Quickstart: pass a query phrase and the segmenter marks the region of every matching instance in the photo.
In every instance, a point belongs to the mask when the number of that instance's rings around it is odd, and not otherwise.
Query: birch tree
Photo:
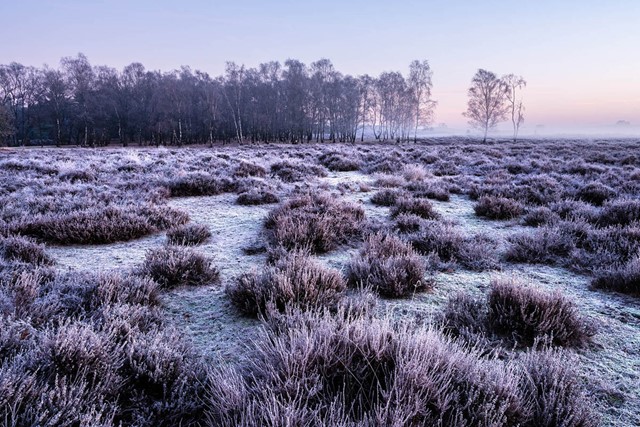
[[[492,72],[480,68],[473,77],[471,86],[468,90],[468,98],[467,110],[462,114],[469,119],[468,123],[473,127],[482,130],[484,135],[483,142],[486,142],[488,131],[496,127],[499,122],[505,120],[508,112],[508,108],[506,101],[508,89],[503,81]]]
[[[415,119],[414,136],[414,142],[417,142],[417,131],[419,125],[427,125],[431,123],[433,119],[433,113],[436,102],[431,99],[432,83],[432,71],[427,60],[420,61],[414,60],[409,67],[409,73],[408,84],[414,99],[414,115]]]
[[[516,143],[520,127],[524,120],[524,108],[521,91],[525,87],[527,83],[521,76],[517,76],[513,74],[510,74],[503,77],[502,79],[507,89],[506,96],[508,107],[510,111],[513,130],[513,139]]]

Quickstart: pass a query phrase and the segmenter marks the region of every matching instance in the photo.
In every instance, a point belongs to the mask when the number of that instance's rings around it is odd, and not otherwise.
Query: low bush
[[[192,249],[179,246],[167,246],[151,250],[147,252],[144,262],[139,270],[139,274],[148,276],[159,284],[163,288],[171,288],[190,285],[193,286],[217,283],[219,280],[219,271],[208,258]]]
[[[377,192],[371,196],[371,202],[376,205],[381,206],[392,206],[396,203],[399,198],[403,197],[406,193],[400,190],[396,189],[384,189]]]
[[[604,289],[633,295],[640,296],[640,256],[636,256],[625,263],[608,269],[601,270],[597,273],[596,277],[592,282],[592,286],[599,289]]]
[[[192,172],[168,181],[165,185],[169,189],[171,197],[204,196],[211,196],[216,195],[233,190],[233,182],[226,178],[221,178],[214,175],[198,172]]]
[[[621,225],[625,226],[640,221],[640,200],[632,199],[621,199],[609,203],[604,206],[603,207],[597,222],[599,226]]]
[[[316,165],[309,165],[301,163],[297,163],[286,160],[272,164],[270,168],[272,176],[279,177],[282,181],[290,183],[303,181],[306,178],[312,176],[323,177],[327,176],[327,172],[323,167]]]
[[[450,201],[450,196],[448,186],[442,182],[412,182],[405,186],[405,189],[411,193],[413,197],[433,199],[440,201]]]
[[[361,161],[356,157],[350,156],[337,152],[329,152],[322,154],[319,158],[320,163],[327,168],[332,171],[356,171],[360,169],[361,165]]]
[[[512,236],[508,238],[510,245],[505,254],[505,260],[513,262],[536,264],[552,264],[564,262],[570,255],[575,247],[573,240],[559,228],[555,227],[541,227],[532,233],[526,232]]]
[[[488,219],[499,220],[513,219],[519,216],[525,211],[521,204],[514,200],[502,197],[490,196],[485,196],[480,198],[474,208],[476,215],[488,218]]]
[[[414,233],[420,231],[424,225],[426,220],[425,220],[419,216],[412,214],[399,214],[395,219],[395,224],[394,228],[400,233]]]
[[[544,293],[514,280],[494,280],[488,298],[488,318],[492,329],[499,333],[509,334],[518,342],[531,346],[539,338],[560,346],[579,346],[584,344],[589,340],[590,332],[585,322],[579,315],[575,305],[560,293]]]
[[[37,266],[44,265],[50,265],[54,264],[54,260],[47,254],[44,245],[39,244],[28,238],[20,236],[11,236],[4,238],[0,238],[0,255],[6,260],[10,262],[20,262],[30,264]]]
[[[101,209],[95,209],[68,213],[46,214],[12,226],[12,231],[51,243],[67,245],[74,244],[103,244],[136,239],[169,227],[186,223],[189,219],[186,213],[164,206],[142,205],[132,206],[112,206]]]
[[[562,425],[568,427],[592,427],[596,422],[577,375],[568,368],[567,362],[533,353],[515,361],[502,362],[493,358],[483,359],[477,351],[457,345],[434,329],[411,329],[405,323],[395,327],[389,319],[378,319],[341,313],[336,316],[308,312],[292,314],[264,332],[252,352],[252,362],[246,370],[216,369],[210,376],[206,415],[210,425],[337,425],[341,426],[394,425],[490,426],[503,427],[518,425],[528,427]],[[558,382],[553,382],[554,374],[558,374]]]
[[[530,210],[522,217],[523,223],[524,225],[533,227],[537,227],[545,225],[550,225],[554,224],[559,221],[560,217],[550,209],[547,207],[538,207]]]
[[[351,260],[348,269],[348,281],[351,286],[359,286],[364,285],[370,287],[374,291],[385,297],[404,297],[431,287],[431,282],[425,278],[426,270],[426,263],[409,245],[393,235],[378,233],[367,238],[358,256]]]
[[[490,332],[488,323],[486,301],[474,297],[467,293],[461,292],[449,298],[445,307],[441,314],[436,317],[436,322],[445,334],[481,349],[488,348],[490,340],[489,336]]]
[[[599,182],[592,182],[580,188],[577,193],[577,196],[579,199],[592,204],[596,206],[602,206],[606,201],[615,197],[616,193],[612,188],[605,185]]]
[[[599,425],[598,416],[593,407],[593,403],[587,398],[582,381],[575,367],[576,361],[569,358],[565,354],[550,350],[543,351],[530,351],[518,359],[523,368],[523,372],[520,376],[520,383],[519,388],[529,401],[530,415],[522,427],[555,427],[560,425],[570,427],[594,427]]]
[[[167,231],[167,240],[169,244],[177,245],[192,246],[199,245],[206,242],[211,237],[211,233],[208,226],[200,224],[186,224],[181,226],[173,228]]]
[[[303,253],[299,252],[288,254],[277,260],[273,266],[267,267],[262,273],[252,272],[241,275],[234,284],[227,286],[226,293],[234,305],[244,313],[252,316],[268,314],[268,309],[275,309],[282,312],[289,308],[299,308],[306,309],[327,307],[334,308],[341,298],[346,287],[345,281],[339,271],[324,266]]]
[[[249,177],[265,177],[267,172],[265,168],[259,165],[252,163],[246,162],[242,162],[234,169],[233,174],[234,177],[242,178]]]
[[[282,246],[287,249],[307,249],[314,253],[323,253],[331,250],[340,244],[345,243],[361,234],[364,223],[364,212],[362,208],[351,203],[338,200],[327,193],[316,193],[293,197],[269,213],[265,222],[265,227],[268,231],[269,238],[273,244]]]
[[[256,189],[239,194],[235,202],[240,205],[255,205],[272,204],[277,203],[280,201],[278,196],[274,193],[270,191],[266,190],[254,190]]]
[[[402,197],[397,200],[395,205],[391,212],[392,219],[401,214],[413,214],[425,219],[437,219],[441,217],[435,210],[430,202],[424,198],[416,198]]]
[[[454,225],[450,223],[432,220],[423,221],[419,230],[407,236],[407,239],[418,252],[424,255],[437,255],[437,259],[441,264],[439,269],[449,269],[453,264],[458,263],[469,269],[479,271],[498,267],[499,265],[496,255],[497,243],[484,235],[466,236]]]

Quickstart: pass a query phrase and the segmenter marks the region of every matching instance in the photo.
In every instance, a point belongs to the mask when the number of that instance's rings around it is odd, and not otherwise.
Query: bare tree
[[[510,74],[503,77],[502,79],[507,88],[506,98],[511,114],[511,119],[513,127],[513,137],[514,143],[517,139],[520,126],[524,121],[524,105],[523,105],[521,92],[527,83],[521,76],[517,76],[513,74]]]
[[[473,77],[471,86],[468,90],[468,102],[467,111],[462,114],[469,119],[469,124],[473,127],[480,129],[484,132],[483,142],[486,142],[487,134],[489,130],[494,128],[499,122],[505,120],[508,110],[506,103],[506,98],[508,90],[504,82],[493,73],[483,69],[479,69]]]
[[[417,129],[420,124],[425,125],[431,123],[433,116],[433,112],[436,102],[431,100],[432,80],[432,71],[427,60],[420,61],[414,60],[409,67],[409,73],[408,84],[414,98],[415,117],[414,142],[417,142]]]

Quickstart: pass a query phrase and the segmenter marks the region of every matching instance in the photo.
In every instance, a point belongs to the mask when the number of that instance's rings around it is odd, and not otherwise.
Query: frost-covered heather
[[[134,426],[391,425],[595,426],[616,423],[626,427],[640,424],[640,390],[633,376],[640,365],[640,323],[636,312],[640,271],[640,160],[637,141],[535,141],[482,145],[471,140],[435,139],[407,145],[367,144],[218,146],[211,148],[68,149],[0,150],[0,423],[15,426],[50,425]],[[128,271],[84,255],[124,248],[120,256],[127,259],[126,242],[142,242],[140,259]],[[70,251],[81,260],[70,270],[57,254]]]

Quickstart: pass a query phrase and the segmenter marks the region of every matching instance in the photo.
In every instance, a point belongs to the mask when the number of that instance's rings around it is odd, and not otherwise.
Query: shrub
[[[588,341],[590,334],[584,320],[580,317],[574,304],[560,293],[544,293],[533,288],[513,280],[494,280],[488,299],[489,317],[489,323],[496,332],[510,334],[525,345],[531,345],[538,339],[548,340],[557,346],[579,346],[584,344]]]
[[[636,256],[625,263],[599,272],[596,277],[592,282],[592,286],[596,288],[610,290],[633,295],[640,296],[640,256]]]
[[[482,360],[477,352],[454,344],[436,330],[393,325],[389,320],[342,314],[335,316],[307,312],[294,314],[283,321],[284,325],[266,330],[253,351],[253,362],[246,371],[219,369],[212,374],[208,396],[208,417],[211,425],[279,425],[289,423],[297,425],[381,425],[505,426],[520,425],[531,427],[545,415],[556,412],[557,425],[579,427],[584,417],[577,412],[585,408],[587,419],[591,415],[575,375],[561,375],[558,383],[544,381],[551,376],[536,376],[544,387],[537,391],[529,378],[538,372],[533,367],[543,368],[545,364],[530,360],[503,362],[494,359]],[[555,392],[568,391],[575,402]]]
[[[246,162],[242,162],[233,170],[233,176],[241,178],[252,176],[250,177],[265,177],[267,172],[265,168],[259,165],[252,163]]]
[[[567,258],[571,253],[574,248],[574,244],[571,238],[564,233],[558,228],[543,227],[538,229],[533,233],[526,232],[512,236],[508,238],[510,245],[505,254],[506,261],[525,263],[538,264],[553,264]]]
[[[273,176],[278,176],[282,181],[291,183],[303,181],[306,177],[313,176],[323,177],[327,176],[327,172],[323,167],[316,165],[308,165],[301,163],[296,163],[286,160],[271,164],[271,172]]]
[[[275,266],[267,267],[262,273],[252,272],[241,275],[235,283],[228,286],[226,292],[233,304],[244,313],[250,315],[267,314],[267,309],[272,307],[281,312],[293,307],[304,308],[334,307],[341,298],[346,287],[344,280],[339,271],[325,267],[305,254],[299,252],[288,254],[276,261]]]
[[[364,285],[369,286],[376,292],[383,296],[390,297],[401,297],[430,288],[432,283],[425,279],[426,267],[425,261],[407,244],[395,236],[378,233],[367,238],[358,256],[351,260],[348,269],[348,281],[351,286]]]
[[[551,225],[559,221],[560,217],[548,208],[546,207],[538,207],[528,211],[523,217],[523,221],[524,225],[534,227],[538,227],[544,225]]]
[[[410,198],[404,197],[398,199],[395,206],[392,210],[391,215],[394,218],[401,214],[413,214],[425,219],[438,219],[440,216],[434,209],[431,203],[426,198]]]
[[[601,212],[597,223],[602,226],[615,225],[628,225],[634,222],[640,221],[640,200],[630,199],[623,199],[621,200],[617,200],[604,206]]]
[[[577,191],[577,196],[579,199],[592,204],[596,206],[601,206],[606,201],[616,196],[616,192],[610,187],[606,186],[599,182],[592,182],[584,186]]]
[[[479,235],[469,237],[462,234],[457,227],[450,223],[431,220],[422,222],[420,230],[408,236],[407,239],[418,252],[424,255],[437,255],[438,260],[445,263],[439,267],[444,270],[450,268],[452,263],[459,263],[470,269],[478,271],[498,267],[498,262],[495,256],[497,245],[492,239]]]
[[[446,306],[440,315],[436,317],[437,322],[441,327],[444,333],[455,338],[460,338],[465,342],[480,348],[487,347],[488,340],[487,335],[489,335],[486,303],[482,300],[472,297],[469,293],[458,293],[448,299]]]
[[[251,191],[244,192],[239,195],[236,201],[237,204],[242,205],[258,205],[278,203],[280,201],[277,195],[270,191],[266,190],[249,190]]]
[[[205,173],[195,172],[183,175],[167,182],[166,185],[170,192],[171,197],[206,196],[211,196],[216,195],[233,190],[233,183],[229,180]]]
[[[518,360],[523,367],[524,374],[520,375],[520,389],[527,398],[530,409],[530,415],[522,427],[553,427],[561,425],[575,427],[594,427],[599,425],[598,418],[593,408],[593,404],[587,398],[580,377],[572,366],[575,362],[558,352],[546,350],[548,351],[529,351]]]
[[[95,180],[95,175],[90,171],[82,169],[69,169],[64,171],[60,171],[58,177],[62,180],[68,181],[72,183],[79,182],[89,182]]]
[[[167,231],[167,239],[169,244],[177,245],[192,246],[199,245],[206,242],[211,236],[208,226],[200,224],[187,224],[173,228]]]
[[[404,196],[405,193],[403,191],[396,189],[384,189],[375,193],[371,198],[371,202],[376,205],[383,206],[393,206],[399,198]]]
[[[425,223],[424,219],[416,215],[412,214],[401,214],[396,217],[395,222],[395,228],[401,233],[414,233],[420,231]]]
[[[494,196],[484,196],[479,199],[478,202],[474,208],[476,215],[496,220],[500,220],[511,219],[519,216],[525,211],[521,204],[511,199]]]
[[[191,249],[178,246],[166,246],[148,251],[139,272],[140,274],[148,276],[158,283],[162,288],[170,288],[189,285],[202,285],[216,283],[219,281],[219,270],[211,265],[211,261],[203,255]]]
[[[419,198],[423,198],[434,199],[440,201],[450,201],[450,196],[448,188],[441,182],[440,183],[430,182],[426,183],[422,182],[417,183],[411,183],[405,186],[405,189],[409,191],[415,197]]]
[[[138,206],[111,206],[107,208],[73,212],[66,214],[51,214],[43,215],[22,223],[15,225],[13,231],[52,243],[68,245],[73,244],[103,244],[136,239],[171,226],[186,223],[189,215],[180,211],[163,206]]]
[[[265,226],[268,231],[271,242],[289,249],[307,249],[314,253],[322,253],[332,250],[339,244],[348,242],[352,238],[360,235],[364,221],[364,212],[362,208],[351,203],[337,200],[329,194],[323,193],[317,193],[293,197],[269,213],[265,222]]]
[[[20,236],[11,236],[6,238],[0,238],[0,253],[5,260],[12,262],[21,262],[36,265],[50,265],[54,264],[54,260],[46,253],[44,245],[38,244],[30,239]]]
[[[348,157],[344,154],[336,152],[329,152],[321,155],[319,158],[320,163],[332,171],[356,171],[360,169],[361,163],[359,159],[352,156]]]

